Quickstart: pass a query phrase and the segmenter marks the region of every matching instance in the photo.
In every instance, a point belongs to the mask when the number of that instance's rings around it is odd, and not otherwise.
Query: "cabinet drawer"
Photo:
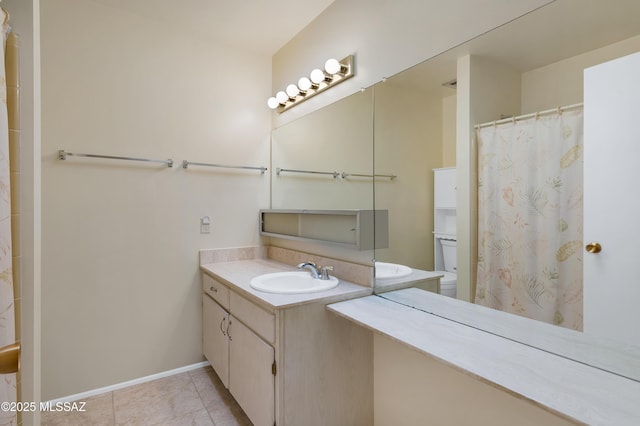
[[[229,310],[229,289],[225,286],[206,274],[202,274],[202,279],[203,291],[209,295],[221,305],[221,306],[227,310]]]
[[[230,303],[232,315],[236,317],[257,334],[272,345],[275,343],[275,318],[274,314],[267,311],[233,292],[230,292]]]

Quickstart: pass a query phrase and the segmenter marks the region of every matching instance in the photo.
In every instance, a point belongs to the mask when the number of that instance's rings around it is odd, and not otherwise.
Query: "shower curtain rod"
[[[538,117],[542,115],[547,115],[555,113],[559,114],[563,112],[568,110],[575,109],[583,107],[583,103],[578,103],[570,105],[567,106],[559,107],[547,110],[513,117],[510,117],[494,121],[481,124],[476,124],[474,127],[478,129],[486,127],[500,125],[502,124],[524,120],[529,118]]]

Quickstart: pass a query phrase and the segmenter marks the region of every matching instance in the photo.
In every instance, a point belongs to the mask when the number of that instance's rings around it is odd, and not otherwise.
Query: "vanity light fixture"
[[[294,98],[300,93],[300,89],[295,84],[291,84],[287,86],[286,90],[287,96],[288,94],[289,98]]]
[[[340,62],[333,58],[326,60],[324,68],[327,73],[331,75],[334,75],[342,72],[343,73],[347,71],[346,67],[343,66]]]
[[[284,91],[280,91],[276,93],[275,98],[277,100],[278,104],[282,104],[288,101],[289,97],[287,95]]]
[[[270,109],[274,109],[278,107],[279,103],[276,98],[277,97],[271,97],[267,100],[267,104]]]
[[[323,82],[327,83],[331,82],[332,78],[324,73],[324,71],[323,71],[318,68],[315,69],[310,72],[310,78],[312,82],[312,83],[319,84]]]
[[[303,77],[299,79],[298,83],[298,87],[302,93],[306,93],[309,89],[313,88],[314,90],[318,88],[318,85],[312,83],[310,79],[306,77]]]
[[[354,76],[355,75],[354,64],[354,55],[350,55],[339,61],[332,58],[326,61],[324,65],[324,69],[315,69],[310,73],[309,77],[303,77],[298,80],[298,84],[289,84],[284,91],[277,92],[275,96],[271,97],[267,100],[268,107],[272,109],[276,109],[281,113],[293,106],[298,104]]]

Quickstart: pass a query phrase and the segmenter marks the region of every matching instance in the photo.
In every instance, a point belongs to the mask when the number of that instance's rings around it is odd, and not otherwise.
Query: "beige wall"
[[[569,58],[526,72],[522,74],[522,114],[530,113],[547,109],[579,103],[583,101],[583,69],[636,52],[640,49],[640,35],[616,43]]]
[[[374,410],[375,426],[452,425],[490,425],[495,426],[502,425],[537,426],[568,425],[573,423],[557,416],[511,394],[479,380],[381,335],[374,334],[374,367],[375,375]]]
[[[456,94],[442,98],[442,167],[456,167],[456,111]]]
[[[398,175],[393,181],[378,179],[375,184],[376,208],[389,210],[389,248],[376,250],[376,260],[403,264],[424,270],[434,270],[433,220],[433,169],[442,167],[443,147],[443,120],[442,101],[440,97],[395,85],[391,80],[375,85],[375,141],[374,145],[376,173]]]
[[[636,52],[640,50],[640,36],[636,36],[626,40],[550,64],[546,66],[529,71],[522,74],[522,104],[521,113],[525,114],[557,107],[583,102],[583,72],[585,68]]]
[[[202,361],[201,338],[201,295],[198,268],[198,249],[258,245],[258,210],[269,206],[269,176],[254,172],[179,167],[181,160],[239,165],[269,166],[270,113],[263,103],[270,90],[270,59],[198,40],[176,32],[170,27],[91,2],[80,0],[50,0],[42,3],[43,201],[43,243],[42,364],[43,400],[66,396]],[[175,166],[69,157],[65,162],[56,159],[59,148],[72,152],[175,159]],[[200,234],[199,218],[206,215],[212,217],[211,234]]]

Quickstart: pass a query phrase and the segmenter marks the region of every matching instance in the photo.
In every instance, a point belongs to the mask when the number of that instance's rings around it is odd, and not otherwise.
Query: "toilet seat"
[[[440,294],[449,297],[456,298],[457,290],[457,276],[455,273],[444,271],[434,271],[439,274],[443,274],[444,276],[440,278]]]
[[[443,274],[445,276],[440,278],[440,282],[441,286],[448,285],[455,285],[457,280],[457,274],[446,271],[433,271],[439,274]]]

